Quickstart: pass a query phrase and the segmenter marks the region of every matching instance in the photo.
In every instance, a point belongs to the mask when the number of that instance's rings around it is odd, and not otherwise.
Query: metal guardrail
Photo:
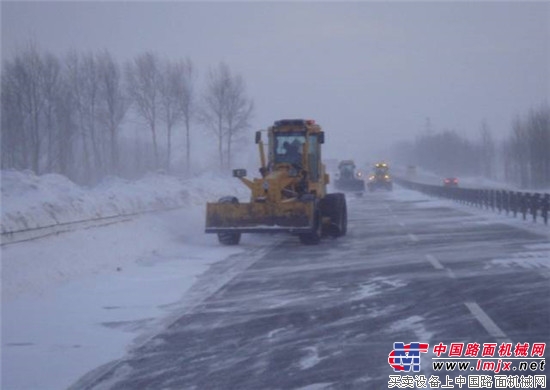
[[[550,206],[550,194],[546,193],[534,193],[492,189],[479,189],[455,187],[446,187],[414,182],[400,178],[394,178],[395,182],[402,187],[421,192],[427,195],[454,200],[460,203],[484,209],[489,209],[496,211],[500,214],[504,212],[516,218],[519,213],[525,221],[529,215],[535,223],[539,217],[543,220],[544,224],[548,226],[548,217]]]
[[[54,224],[29,228],[13,231],[6,231],[1,233],[0,238],[0,246],[35,240],[41,238],[82,229],[86,229],[109,225],[129,221],[134,217],[142,215],[180,209],[186,206],[173,206],[171,207],[157,208],[128,213],[119,214],[73,221],[61,222]]]

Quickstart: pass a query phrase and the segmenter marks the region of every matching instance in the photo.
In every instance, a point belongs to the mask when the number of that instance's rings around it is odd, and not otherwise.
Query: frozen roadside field
[[[42,177],[11,172],[2,178],[2,228],[19,229],[24,223],[28,226],[42,226],[55,221],[68,221],[120,212],[129,213],[177,205],[180,209],[137,216],[126,222],[95,228],[78,230],[31,241],[2,246],[2,389],[64,389],[89,370],[124,355],[128,347],[168,324],[172,315],[181,314],[186,308],[212,293],[252,261],[254,256],[230,258],[234,254],[261,247],[257,240],[243,239],[243,245],[237,248],[219,247],[215,235],[204,235],[204,203],[231,193],[246,197],[244,186],[234,179],[211,176],[182,180],[160,175],[150,176],[135,183],[114,179],[92,190],[84,189],[57,175]],[[189,291],[199,278],[201,282]]]

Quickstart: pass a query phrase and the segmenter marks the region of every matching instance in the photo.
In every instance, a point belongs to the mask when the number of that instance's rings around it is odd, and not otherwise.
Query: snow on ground
[[[515,219],[512,215],[500,214],[491,210],[483,209],[458,203],[451,200],[434,198],[418,192],[401,188],[399,188],[390,195],[396,200],[412,202],[416,208],[427,208],[442,207],[458,209],[473,216],[472,221],[462,218],[460,223],[465,224],[483,225],[484,224],[502,224],[512,226],[519,229],[525,230],[548,239],[549,244],[541,244],[525,245],[522,251],[516,254],[512,257],[506,257],[494,259],[490,262],[489,266],[500,267],[518,267],[526,269],[536,269],[550,276],[550,225],[544,225],[540,217],[537,222],[533,222],[530,218],[524,221],[519,213]]]
[[[248,196],[245,187],[237,180],[229,177],[225,178],[212,174],[186,180],[162,174],[150,174],[137,181],[131,181],[113,177],[107,178],[94,188],[87,188],[79,186],[63,176],[56,174],[37,176],[29,170],[23,172],[8,170],[1,173],[2,184],[1,189],[2,196],[1,233],[89,219],[137,213],[147,211],[203,204],[206,198],[212,201],[223,195],[234,194],[239,197]]]
[[[245,200],[249,191],[237,180],[213,175],[184,180],[162,175],[151,175],[135,182],[112,178],[93,189],[82,188],[58,175],[35,176],[29,173],[2,172],[2,231],[67,221],[154,209],[179,207],[179,209],[134,217],[129,221],[102,227],[75,231],[31,241],[2,246],[2,372],[1,389],[64,389],[88,371],[124,355],[128,348],[167,325],[170,320],[184,313],[190,302],[188,297],[198,291],[196,298],[213,293],[218,286],[246,267],[254,258],[243,259],[242,253],[265,248],[275,240],[246,234],[240,247],[221,247],[215,236],[203,234],[205,203],[231,193]],[[450,207],[481,215],[487,223],[506,223],[550,237],[550,227],[458,204],[448,200],[438,200],[416,192],[398,188],[387,195],[395,200],[412,202],[418,207]],[[546,247],[525,248],[526,257],[531,258],[534,251],[540,254],[528,264],[520,259],[495,259],[494,266],[513,266],[518,264],[549,268],[550,258]],[[305,366],[317,363],[314,354],[305,354]],[[350,202],[369,201],[367,194]],[[365,286],[364,294],[374,293],[369,286]]]
[[[186,212],[180,215],[178,228],[190,234],[203,231],[205,201],[214,201],[223,195],[234,194],[241,199],[249,194],[246,188],[236,179],[211,175],[186,180],[164,175],[150,175],[138,181],[131,181],[115,178],[109,178],[93,189],[81,188],[63,176],[51,174],[40,176],[27,172],[2,172],[2,231],[17,231],[26,227],[46,226],[60,222],[69,222],[101,217],[139,213],[144,211],[180,208]],[[115,269],[133,261],[148,248],[155,246],[156,240],[166,232],[158,232],[160,224],[157,216],[151,215],[132,222],[122,228],[120,224],[108,230],[94,228],[71,233],[70,238],[65,234],[32,242],[27,245],[17,244],[6,245],[2,249],[2,292],[8,299],[22,292],[41,292],[51,284],[107,269]],[[132,228],[140,228],[142,223],[145,227],[137,237]],[[119,245],[130,241],[132,245]]]
[[[204,203],[229,194],[246,197],[247,189],[235,179],[218,177],[214,175],[185,180],[162,175],[152,175],[135,182],[111,178],[92,190],[83,188],[58,175],[35,176],[29,173],[8,172],[2,175],[2,229],[17,230],[25,226],[44,226],[56,221],[73,221],[93,217],[179,206],[176,210],[136,216],[129,221],[98,228],[84,229],[35,240],[2,246],[2,337],[1,341],[2,359],[1,389],[64,389],[86,372],[123,355],[132,342],[166,325],[167,318],[182,313],[189,301],[184,298],[199,277],[207,285],[210,279],[202,276],[215,264],[235,254],[264,244],[261,239],[244,238],[241,247],[221,247],[214,235],[204,235]],[[223,268],[223,274],[210,278],[223,281],[235,273],[229,267],[237,268],[248,265],[238,257]],[[207,294],[219,287],[215,281],[199,290]]]
[[[538,221],[533,223],[529,215],[526,221],[523,220],[520,213],[515,219],[512,214],[508,215],[504,212],[500,214],[489,209],[481,209],[477,207],[466,205],[447,199],[442,199],[428,196],[419,192],[398,187],[397,191],[392,192],[390,196],[397,200],[404,201],[408,201],[414,203],[415,207],[422,208],[444,207],[457,209],[476,216],[482,216],[483,220],[472,222],[481,224],[488,223],[498,223],[505,224],[537,234],[550,239],[550,225],[545,225],[540,217],[536,220]]]

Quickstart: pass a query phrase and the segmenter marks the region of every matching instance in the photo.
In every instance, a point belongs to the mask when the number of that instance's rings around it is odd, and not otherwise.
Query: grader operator
[[[278,120],[267,130],[268,142],[267,162],[260,130],[256,134],[256,142],[259,147],[261,166],[259,170],[262,177],[249,180],[246,176],[246,169],[235,169],[233,175],[241,180],[251,191],[250,203],[240,203],[235,196],[222,197],[217,203],[207,203],[206,218],[206,233],[216,233],[221,244],[234,245],[239,244],[242,233],[266,233],[285,232],[297,235],[303,244],[317,244],[323,236],[337,237],[345,235],[347,230],[347,212],[345,195],[341,193],[326,194],[329,178],[321,159],[321,146],[324,142],[324,133],[319,125],[312,120],[294,119]]]

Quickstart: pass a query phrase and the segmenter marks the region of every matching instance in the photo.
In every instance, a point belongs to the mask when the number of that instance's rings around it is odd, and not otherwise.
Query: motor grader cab
[[[375,190],[381,188],[392,192],[393,186],[392,179],[389,170],[389,164],[382,162],[374,164],[374,169],[373,174],[370,175],[368,181],[368,187],[371,192]]]
[[[359,195],[362,195],[365,189],[365,184],[362,178],[362,172],[358,171],[356,173],[356,166],[353,160],[344,160],[339,163],[338,167],[339,173],[338,178],[334,182],[335,188],[339,190],[344,191],[354,192]]]
[[[246,179],[247,172],[243,169],[234,170],[233,175],[241,180],[251,191],[250,203],[240,203],[235,196],[222,197],[217,203],[207,203],[205,233],[216,233],[221,244],[234,245],[239,244],[242,233],[269,233],[284,232],[298,235],[303,244],[317,244],[322,236],[328,235],[336,237],[346,234],[347,226],[347,213],[345,196],[341,193],[327,194],[327,186],[329,178],[321,159],[321,146],[324,142],[324,133],[319,125],[312,120],[293,119],[277,121],[267,129],[267,161],[261,131],[256,132],[256,142],[259,148],[261,165],[259,170],[261,178]]]

